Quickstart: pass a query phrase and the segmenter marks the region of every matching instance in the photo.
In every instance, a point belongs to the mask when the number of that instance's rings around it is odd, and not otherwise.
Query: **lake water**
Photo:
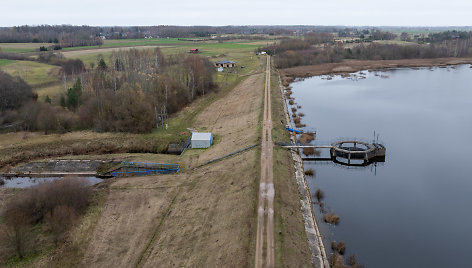
[[[63,179],[63,177],[12,177],[10,178],[2,178],[4,182],[4,185],[0,185],[0,188],[28,188],[37,185],[41,183],[47,182],[60,179]],[[97,184],[104,180],[96,177],[84,177],[89,183],[91,185]]]
[[[350,79],[336,76],[329,80],[325,77],[313,77],[292,83],[294,101],[303,107],[297,111],[306,114],[301,121],[317,131],[317,139],[323,141],[333,141],[341,137],[356,137],[372,141],[374,131],[379,134],[379,140],[387,146],[386,163],[364,168],[347,168],[337,165],[318,162],[305,162],[305,169],[312,168],[316,171],[316,177],[308,180],[312,193],[317,189],[322,189],[325,194],[324,202],[326,209],[340,215],[340,224],[335,226],[324,223],[318,207],[314,208],[327,248],[332,240],[345,241],[347,246],[346,255],[355,255],[358,261],[368,267],[471,267],[472,233],[472,146],[469,140],[472,136],[472,70],[469,65],[441,68],[400,69],[383,72],[363,72]]]

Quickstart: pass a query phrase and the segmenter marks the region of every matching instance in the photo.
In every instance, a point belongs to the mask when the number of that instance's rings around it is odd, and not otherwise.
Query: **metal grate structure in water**
[[[181,168],[179,164],[170,164],[154,163],[132,162],[123,162],[121,167],[109,173],[114,177],[138,176],[161,174],[165,174],[178,173]]]

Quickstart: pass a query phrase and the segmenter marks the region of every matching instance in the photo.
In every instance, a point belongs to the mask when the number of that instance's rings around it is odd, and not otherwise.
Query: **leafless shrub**
[[[321,202],[319,204],[320,213],[324,214],[327,213],[326,208],[325,210],[324,204],[325,203]]]
[[[301,123],[301,119],[299,117],[295,117],[293,120],[295,124],[300,124]]]
[[[44,183],[38,185],[30,188],[24,192],[7,204],[6,211],[20,212],[27,216],[28,222],[34,224],[43,222],[47,214],[53,214],[55,208],[61,206],[68,206],[78,213],[83,211],[88,204],[91,193],[88,182],[84,179],[82,179],[71,177]]]
[[[315,152],[314,148],[303,148],[303,154],[308,155],[306,156],[314,155],[314,150]]]
[[[303,143],[308,143],[314,140],[314,134],[312,133],[303,133],[300,137],[300,142]]]
[[[336,251],[341,255],[345,255],[344,254],[346,247],[346,246],[345,242],[341,242],[337,243],[336,247]]]
[[[295,126],[298,128],[306,127],[306,124],[299,123],[295,123]]]
[[[297,116],[294,112],[292,115],[292,118],[296,118]]]
[[[300,109],[302,108],[301,105],[298,105],[297,108]]]
[[[304,171],[304,174],[308,176],[314,176],[315,173],[313,169],[308,169]]]
[[[15,201],[9,203],[9,207],[6,208],[4,215],[4,222],[5,228],[2,228],[2,234],[4,238],[2,240],[6,247],[12,248],[17,256],[21,259],[24,257],[26,252],[30,247],[33,239],[32,238],[33,234],[29,216],[23,210],[17,209],[13,209],[19,206],[21,202]]]
[[[303,154],[307,156],[311,156],[313,155],[318,156],[320,155],[320,151],[313,149],[315,148],[309,147],[307,148],[303,148]]]
[[[292,99],[290,99],[289,102],[290,105],[293,105],[294,104],[294,100]]]
[[[333,213],[330,213],[325,215],[324,214],[323,218],[325,222],[336,225],[338,224],[340,219],[337,215]]]
[[[315,196],[318,202],[321,203],[321,201],[324,197],[324,193],[321,189],[317,189],[315,193]]]
[[[46,220],[52,233],[54,242],[57,246],[59,242],[63,240],[66,232],[73,224],[77,218],[77,214],[74,208],[68,206],[62,205],[58,205],[60,206],[55,207],[51,213],[46,216]]]
[[[4,185],[5,184],[5,180],[2,178],[0,178],[0,186]]]
[[[297,108],[293,107],[291,109],[292,113],[295,113],[297,110]]]
[[[83,212],[88,204],[91,192],[85,179],[71,178],[65,178],[65,179],[48,182],[32,187],[17,195],[6,204],[4,216],[5,232],[9,244],[15,251],[19,258],[23,258],[29,247],[34,245],[31,243],[33,234],[32,229],[35,224],[48,223],[56,245],[64,237],[65,233],[70,227],[79,213]]]
[[[300,117],[304,117],[306,115],[303,113],[299,113],[298,116]]]
[[[355,266],[357,263],[357,261],[354,255],[352,255],[348,257],[347,260],[347,264],[351,266]]]
[[[330,267],[333,268],[345,268],[343,257],[338,254],[339,253],[335,253],[331,255],[330,260]]]

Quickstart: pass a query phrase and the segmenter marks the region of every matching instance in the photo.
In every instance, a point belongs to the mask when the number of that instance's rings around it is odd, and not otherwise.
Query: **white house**
[[[192,133],[191,142],[191,148],[206,148],[210,147],[213,141],[213,137],[212,133],[204,133],[194,132]]]

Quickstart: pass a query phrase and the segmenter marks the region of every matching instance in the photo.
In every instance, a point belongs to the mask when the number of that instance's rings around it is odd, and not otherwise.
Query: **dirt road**
[[[261,176],[259,190],[258,213],[258,220],[256,242],[255,267],[275,267],[274,244],[274,205],[273,205],[275,193],[273,179],[273,145],[271,133],[272,128],[271,111],[270,80],[270,56],[267,56],[267,63],[265,87],[263,124],[261,148]],[[266,246],[264,248],[264,242]]]

